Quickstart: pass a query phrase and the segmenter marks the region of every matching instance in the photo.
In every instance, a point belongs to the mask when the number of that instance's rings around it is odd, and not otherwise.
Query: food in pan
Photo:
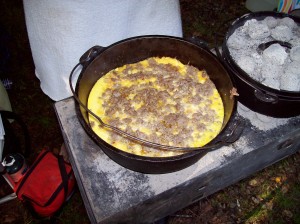
[[[88,101],[88,108],[100,117],[104,123],[118,128],[129,134],[148,141],[164,145],[184,147],[200,147],[205,145],[218,135],[222,127],[224,112],[222,100],[214,84],[204,70],[201,71],[191,65],[185,65],[175,58],[165,57],[152,57],[141,61],[113,69],[99,79],[93,87],[90,93]],[[140,144],[120,135],[108,128],[103,127],[97,119],[90,114],[89,121],[92,129],[99,137],[109,144],[119,149],[136,155],[152,157],[167,157],[182,154],[183,152],[163,150],[150,147]]]

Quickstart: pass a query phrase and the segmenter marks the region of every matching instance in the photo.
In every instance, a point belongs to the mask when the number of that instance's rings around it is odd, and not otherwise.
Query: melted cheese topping
[[[184,65],[178,60],[168,57],[157,58],[156,56],[133,64],[128,64],[112,70],[98,80],[92,89],[89,96],[88,103],[88,108],[100,117],[105,123],[118,128],[130,134],[149,141],[165,145],[187,147],[200,147],[205,145],[217,136],[222,127],[224,112],[222,100],[215,86],[208,76],[205,71],[200,71],[196,68],[190,65]],[[136,155],[154,157],[166,157],[181,154],[183,152],[161,150],[152,148],[138,144],[116,133],[109,129],[102,127],[98,120],[89,114],[89,121],[94,132],[102,139],[111,145],[119,149]]]

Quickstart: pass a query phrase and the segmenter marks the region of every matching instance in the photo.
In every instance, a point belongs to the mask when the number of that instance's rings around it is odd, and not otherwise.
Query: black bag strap
[[[63,184],[64,192],[64,201],[66,201],[68,194],[68,176],[65,165],[65,160],[64,162],[63,156],[59,155],[58,156],[58,162],[61,175]]]
[[[68,175],[65,165],[65,162],[62,156],[60,155],[56,156],[55,156],[58,160],[58,164],[62,180],[62,182],[55,192],[54,192],[45,205],[43,205],[44,207],[47,206],[53,202],[53,201],[57,196],[62,189],[63,187],[64,191],[64,202],[66,201],[68,194],[68,182],[69,178],[72,173],[73,172],[68,173],[70,174]]]
[[[35,168],[46,155],[50,152],[49,150],[45,150],[32,165],[25,174],[21,180],[21,182],[20,183],[15,191],[16,191],[16,195],[18,195],[20,190],[28,178]]]
[[[19,150],[20,151],[21,149],[21,146],[17,144],[16,140],[17,138],[14,132],[11,127],[9,120],[10,119],[15,120],[22,129],[24,137],[25,144],[24,147],[24,151],[23,153],[24,157],[28,157],[30,155],[31,149],[31,142],[29,133],[26,125],[20,116],[15,113],[10,111],[0,110],[1,117],[3,122],[4,130],[8,132],[10,132],[9,133],[13,139],[10,143],[15,145],[15,147],[20,147],[20,148],[15,149],[13,149],[17,151]],[[4,143],[4,147],[3,152],[8,147],[7,144]]]

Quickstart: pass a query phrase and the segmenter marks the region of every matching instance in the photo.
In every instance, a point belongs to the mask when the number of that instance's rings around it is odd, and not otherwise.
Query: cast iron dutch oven
[[[229,71],[231,71],[232,76],[239,91],[239,96],[238,100],[243,104],[252,110],[265,115],[276,117],[291,117],[300,115],[300,92],[296,92],[279,90],[268,87],[253,79],[243,70],[240,68],[231,56],[227,44],[228,38],[234,33],[237,28],[244,25],[246,21],[253,19],[262,20],[269,16],[277,18],[291,17],[299,26],[300,22],[300,18],[281,13],[273,12],[253,12],[255,13],[250,13],[243,16],[234,21],[229,28],[222,45],[222,56],[225,65]],[[267,43],[261,43],[261,47],[266,47],[273,43],[278,43],[275,41]],[[282,42],[280,44],[286,47],[290,47],[288,43]]]
[[[71,73],[70,78],[71,89],[76,100],[75,107],[78,118],[81,124],[85,130],[102,150],[113,160],[119,164],[127,168],[138,172],[155,174],[173,172],[187,167],[196,162],[209,151],[214,150],[226,144],[231,143],[237,139],[241,133],[242,126],[238,123],[239,119],[236,115],[236,99],[229,94],[233,87],[233,83],[229,75],[224,67],[219,61],[209,50],[204,47],[181,38],[165,36],[150,35],[152,36],[142,36],[126,39],[106,47],[95,46],[89,50],[81,57],[80,61]],[[176,58],[185,64],[190,64],[200,69],[205,69],[211,79],[215,84],[222,98],[225,111],[225,115],[221,133],[210,143],[204,147],[188,151],[181,155],[164,158],[139,156],[122,151],[108,144],[95,134],[89,125],[87,103],[90,91],[97,80],[111,70],[122,65],[137,62],[153,56],[161,57],[166,56]],[[72,86],[72,75],[79,65],[82,65],[82,69],[76,84],[75,92]]]

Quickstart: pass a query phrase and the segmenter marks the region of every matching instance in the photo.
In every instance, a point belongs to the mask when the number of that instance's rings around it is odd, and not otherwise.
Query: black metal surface
[[[237,87],[239,95],[238,100],[253,111],[266,115],[274,117],[292,117],[300,114],[300,92],[296,92],[279,90],[268,87],[253,79],[243,70],[240,68],[231,56],[227,44],[228,38],[232,35],[237,28],[244,25],[246,21],[253,19],[261,20],[269,16],[276,18],[290,17],[298,24],[300,24],[300,18],[291,16],[290,15],[276,12],[253,12],[245,15],[239,18],[232,23],[224,39],[222,46],[222,59],[225,63],[225,65],[232,76]],[[260,46],[262,48],[274,43],[270,42]],[[290,45],[291,44],[281,43],[289,49]]]
[[[217,88],[223,101],[225,112],[222,130],[217,139],[226,133],[227,126],[233,120],[232,117],[236,110],[236,101],[234,97],[230,96],[230,91],[234,86],[227,71],[219,61],[210,51],[188,41],[178,38],[166,36],[142,36],[140,37],[130,38],[116,43],[106,48],[100,50],[98,55],[94,57],[95,59],[86,63],[78,79],[75,92],[81,102],[86,105],[90,91],[97,80],[111,70],[122,65],[137,62],[153,56],[167,56],[176,58],[185,64],[190,64],[201,70],[205,69]],[[182,155],[164,158],[158,158],[138,156],[117,149],[106,143],[93,132],[89,125],[88,114],[83,107],[76,103],[75,106],[77,115],[81,124],[85,130],[109,157],[121,165],[132,170],[144,173],[164,173],[173,172],[184,168],[194,163],[207,153],[206,151],[195,151],[182,154]]]

